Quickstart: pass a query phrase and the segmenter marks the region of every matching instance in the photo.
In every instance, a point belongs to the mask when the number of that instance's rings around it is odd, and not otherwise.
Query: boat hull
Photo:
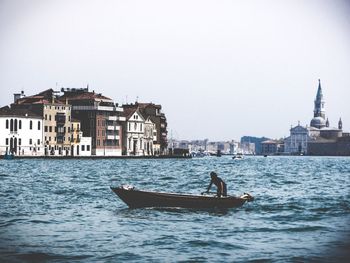
[[[177,207],[182,208],[200,209],[221,208],[233,208],[242,206],[247,200],[243,198],[239,197],[230,196],[226,197],[220,197],[220,198],[211,196],[191,195],[176,194],[153,192],[143,191],[132,189],[125,189],[122,187],[111,187],[112,191],[131,208],[154,207],[173,208]]]

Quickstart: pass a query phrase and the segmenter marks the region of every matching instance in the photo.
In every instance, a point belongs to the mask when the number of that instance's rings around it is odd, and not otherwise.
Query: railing
[[[110,121],[126,121],[126,118],[123,116],[109,116],[108,119]]]
[[[120,126],[109,126],[111,125],[107,126],[107,130],[120,130]]]
[[[114,140],[119,139],[119,135],[107,135],[107,140]]]

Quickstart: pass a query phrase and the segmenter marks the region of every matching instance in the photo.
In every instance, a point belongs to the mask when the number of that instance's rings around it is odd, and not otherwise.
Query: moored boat
[[[254,198],[250,195],[245,193],[245,194],[239,197],[232,196],[222,197],[199,195],[194,195],[171,193],[155,192],[138,190],[133,187],[129,186],[122,186],[120,187],[111,187],[112,191],[123,201],[131,208],[154,207],[163,208],[167,208],[171,207],[200,209],[223,208],[234,208],[242,206],[246,202],[253,201]]]

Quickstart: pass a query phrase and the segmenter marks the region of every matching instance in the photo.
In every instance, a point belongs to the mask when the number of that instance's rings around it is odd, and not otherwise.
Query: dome
[[[314,117],[311,121],[310,126],[314,127],[319,129],[325,127],[326,125],[326,121],[321,117]]]

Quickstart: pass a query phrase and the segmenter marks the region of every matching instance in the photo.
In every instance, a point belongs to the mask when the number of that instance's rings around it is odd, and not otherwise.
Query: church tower
[[[314,102],[314,117],[311,121],[310,126],[320,129],[326,126],[325,115],[325,102],[323,98],[322,90],[320,80],[319,78],[319,83],[316,98]]]
[[[322,117],[324,120],[325,118],[325,102],[323,98],[322,90],[320,80],[319,78],[319,84],[315,101],[314,102],[314,117]]]

